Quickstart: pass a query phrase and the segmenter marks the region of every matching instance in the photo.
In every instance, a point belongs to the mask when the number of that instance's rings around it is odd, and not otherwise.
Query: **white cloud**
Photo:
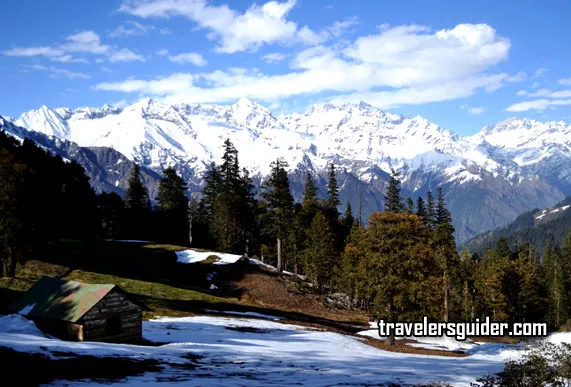
[[[127,62],[140,61],[144,63],[145,59],[131,50],[126,48],[124,48],[111,52],[109,56],[109,60],[111,63],[122,62]]]
[[[203,56],[198,53],[190,52],[192,53],[183,53],[173,56],[169,56],[169,60],[172,62],[182,64],[186,63],[190,63],[196,66],[201,67],[207,65],[207,61],[203,57]]]
[[[45,71],[49,73],[49,77],[55,79],[61,78],[76,79],[88,79],[91,77],[87,74],[79,72],[75,72],[65,69],[59,68],[52,66],[48,67],[36,64],[36,65],[23,66],[26,68],[32,70],[41,71]]]
[[[571,78],[564,78],[566,79],[561,79],[557,82],[560,84],[566,86],[571,86]]]
[[[143,36],[148,34],[148,32],[154,30],[154,27],[151,25],[144,25],[136,21],[126,21],[125,25],[121,25],[107,35],[111,38],[121,37],[138,36]]]
[[[548,69],[546,68],[540,68],[536,70],[534,75],[537,77],[539,77],[543,75],[548,72]]]
[[[538,99],[540,100],[526,101],[517,103],[510,106],[505,109],[506,111],[511,112],[522,112],[532,110],[543,111],[549,108],[553,108],[557,106],[571,105],[571,99],[558,99],[554,100],[544,99]]]
[[[60,49],[47,46],[39,46],[37,47],[29,47],[25,48],[23,47],[19,47],[3,51],[3,54],[7,56],[25,57],[44,56],[51,58],[63,55],[65,53]]]
[[[163,28],[159,30],[159,33],[162,35],[169,35],[173,32],[169,29],[167,28]]]
[[[94,54],[104,54],[109,50],[109,46],[101,44],[99,35],[92,31],[84,31],[69,36],[65,38],[67,42],[59,47],[66,52],[82,52]]]
[[[114,71],[111,69],[107,67],[103,66],[101,66],[100,69],[105,72],[109,73],[113,73]]]
[[[156,55],[161,56],[165,56],[169,54],[169,51],[166,49],[162,49],[158,51],[157,50]]]
[[[268,63],[276,63],[282,61],[284,58],[285,60],[285,55],[281,53],[277,52],[273,52],[275,53],[270,53],[263,56],[262,57],[263,60]]]
[[[296,5],[297,0],[288,0],[284,2],[270,1],[262,5],[253,4],[243,13],[231,9],[226,5],[214,6],[208,4],[207,0],[125,0],[121,6],[120,11],[144,18],[169,18],[177,16],[182,16],[198,24],[199,28],[209,31],[207,38],[218,41],[219,45],[216,50],[222,53],[233,53],[241,51],[255,50],[264,44],[273,44],[277,43],[290,44],[296,42],[308,44],[315,44],[321,41],[321,38],[307,27],[300,27],[294,22],[286,19],[287,15]]]
[[[43,56],[55,61],[63,63],[72,63],[76,62],[85,63],[89,62],[84,58],[76,58],[70,54],[78,53],[89,54],[106,57],[111,62],[145,61],[143,57],[136,54],[130,49],[113,47],[101,43],[99,35],[92,31],[83,31],[81,32],[67,36],[64,43],[56,46],[18,47],[6,50],[1,53],[8,56],[28,57]],[[100,57],[94,60],[97,63],[103,63],[104,59]]]
[[[349,18],[343,21],[337,21],[331,26],[327,28],[326,27],[326,31],[332,35],[334,37],[338,37],[342,35],[345,31],[351,27],[358,25],[359,23],[356,17],[352,17],[354,18]]]
[[[534,89],[538,88],[540,86],[540,82],[534,82],[531,87]]]
[[[409,104],[420,104],[468,97],[480,90],[492,92],[510,83],[520,82],[528,76],[522,72],[514,75],[486,73],[489,69],[507,59],[511,41],[498,35],[494,29],[484,24],[463,24],[447,30],[431,31],[428,27],[411,25],[407,26],[386,27],[374,35],[359,38],[352,42],[312,47],[299,52],[290,63],[291,71],[275,75],[264,74],[258,70],[236,69],[206,73],[176,74],[155,79],[129,79],[122,82],[100,84],[94,87],[99,90],[112,90],[151,96],[170,102],[229,102],[244,96],[270,102],[293,96],[321,93],[337,94],[335,101],[353,102],[364,100],[378,107],[387,108]],[[172,16],[181,12],[172,10],[172,4],[161,1],[145,1],[131,11],[141,16]],[[274,6],[282,6],[281,14],[289,3],[270,3]]]
[[[485,112],[485,108],[483,106],[471,107],[467,105],[463,105],[462,104],[461,109],[466,111],[468,114],[473,115],[477,115],[481,114]]]
[[[553,91],[549,89],[544,88],[538,90],[534,92],[530,92],[522,90],[516,93],[518,96],[537,97],[559,98],[571,98],[571,90],[565,90]]]

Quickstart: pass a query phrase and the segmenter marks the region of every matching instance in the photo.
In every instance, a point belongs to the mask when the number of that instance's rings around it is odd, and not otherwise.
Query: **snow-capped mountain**
[[[382,207],[382,198],[388,175],[392,168],[400,172],[405,195],[419,196],[443,183],[460,240],[502,225],[529,208],[553,206],[571,191],[571,169],[564,164],[571,156],[569,145],[571,128],[563,123],[542,123],[521,119],[513,119],[488,127],[472,137],[461,137],[419,116],[411,118],[383,112],[365,103],[337,105],[316,105],[304,114],[273,115],[269,109],[244,98],[229,106],[193,104],[165,105],[151,99],[145,99],[125,108],[116,108],[106,105],[101,108],[51,109],[45,106],[28,112],[13,121],[14,125],[86,148],[109,148],[157,173],[172,164],[196,191],[202,182],[202,174],[211,162],[220,160],[223,140],[228,137],[238,149],[241,164],[249,169],[259,183],[269,173],[270,163],[281,156],[289,163],[294,194],[299,198],[302,191],[303,173],[307,168],[314,173],[323,190],[327,164],[333,162],[338,166],[342,200],[351,200],[354,209],[358,207],[359,195],[363,195],[365,215]]]

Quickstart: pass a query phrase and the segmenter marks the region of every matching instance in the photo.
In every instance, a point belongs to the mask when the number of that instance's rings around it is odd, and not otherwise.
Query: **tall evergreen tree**
[[[422,197],[419,197],[417,200],[417,206],[416,215],[420,217],[423,221],[426,226],[427,224],[427,212],[424,201]]]
[[[188,219],[188,199],[186,195],[187,186],[183,179],[177,174],[174,168],[168,167],[163,171],[163,175],[159,182],[157,201],[158,217],[159,219],[158,224],[159,228],[156,230],[156,234],[160,235],[162,240],[173,243],[182,244],[187,243],[188,230],[189,226]]]
[[[263,184],[262,197],[267,202],[266,225],[266,232],[270,235],[275,238],[277,247],[277,263],[276,267],[278,271],[282,271],[285,265],[282,259],[282,244],[288,236],[289,228],[293,215],[293,198],[291,194],[288,175],[286,169],[288,165],[283,159],[278,159],[271,164],[271,173],[269,179]]]
[[[436,223],[436,227],[434,231],[434,245],[437,257],[442,273],[442,289],[443,305],[442,312],[444,321],[448,321],[450,313],[450,307],[449,303],[453,280],[451,277],[458,273],[459,262],[454,235],[455,230],[452,224],[452,220],[449,212],[446,207],[442,188],[438,186],[437,194]]]
[[[336,214],[335,218],[339,217],[338,207],[341,203],[339,197],[339,190],[336,178],[336,173],[335,166],[332,162],[329,167],[328,193],[327,204],[328,208],[334,213]]]
[[[566,269],[567,263],[563,261],[563,254],[557,245],[553,247],[548,243],[544,256],[544,265],[545,278],[549,294],[549,298],[551,302],[549,317],[550,325],[554,327],[560,327],[567,319],[569,315],[568,299],[565,285],[568,280],[570,274]]]
[[[355,224],[356,223],[354,217],[352,213],[352,209],[351,205],[349,201],[347,201],[346,208],[343,218],[343,225],[350,231]]]
[[[307,274],[312,281],[316,289],[322,289],[326,284],[330,286],[333,275],[334,265],[334,254],[335,256],[333,234],[329,228],[328,222],[321,212],[317,212],[311,226],[307,232],[307,246],[304,252],[305,262]]]
[[[406,212],[409,214],[413,214],[414,212],[414,203],[413,199],[409,197],[406,202]]]
[[[188,199],[186,195],[187,186],[183,179],[179,176],[173,167],[167,167],[163,172],[163,174],[159,182],[157,201],[158,209],[162,211],[177,212],[184,214],[188,213]]]
[[[315,185],[314,181],[309,171],[306,172],[305,188],[304,190],[303,201],[312,201],[316,199],[317,199],[317,189]]]
[[[142,181],[139,164],[135,164],[134,168],[133,173],[128,182],[128,188],[126,192],[125,199],[126,208],[134,210],[150,210],[151,205],[148,192]]]
[[[385,211],[390,212],[398,213],[403,211],[404,209],[400,192],[400,182],[398,174],[394,169],[392,172],[389,183],[389,186],[387,190],[387,194],[385,196]]]
[[[433,230],[436,224],[436,210],[434,201],[433,196],[431,191],[427,191],[426,202],[426,221],[428,226]]]
[[[370,218],[363,242],[364,268],[362,272],[365,277],[360,280],[367,291],[374,307],[373,312],[377,317],[391,322],[421,319],[425,316],[436,317],[436,304],[439,292],[438,266],[430,243],[431,239],[430,233],[423,227],[421,219],[413,215],[392,212],[374,213]],[[394,337],[390,337],[390,343],[394,345]]]

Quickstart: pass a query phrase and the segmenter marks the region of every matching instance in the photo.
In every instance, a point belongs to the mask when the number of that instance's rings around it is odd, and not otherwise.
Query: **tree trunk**
[[[190,218],[189,223],[188,235],[189,241],[189,246],[192,246],[193,244],[192,227],[192,218]]]
[[[463,306],[464,312],[464,318],[467,318],[468,316],[468,281],[464,281],[463,297],[463,301],[464,307]]]
[[[276,268],[278,272],[282,272],[282,263],[281,244],[281,238],[278,237],[277,242],[277,266]]]
[[[1,273],[0,277],[6,277],[8,274],[8,261],[4,259],[1,262]]]
[[[13,252],[12,248],[10,247],[8,247],[8,251],[10,259],[9,277],[13,278],[16,276],[17,260],[16,256]]]
[[[449,294],[447,275],[446,271],[445,270],[443,277],[443,291],[444,299],[443,314],[443,318],[444,322],[448,322],[449,313],[448,302],[448,292]]]

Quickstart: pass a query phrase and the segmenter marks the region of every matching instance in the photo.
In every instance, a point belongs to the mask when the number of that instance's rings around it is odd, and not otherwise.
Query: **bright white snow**
[[[266,386],[271,385],[288,386],[292,385],[339,386],[390,383],[429,383],[433,381],[444,381],[456,386],[469,386],[470,382],[492,371],[500,371],[504,359],[519,355],[512,347],[500,347],[495,344],[482,344],[470,357],[456,358],[396,353],[384,351],[367,345],[352,337],[274,321],[203,316],[179,318],[161,318],[143,323],[144,337],[150,340],[169,344],[157,347],[88,342],[66,342],[46,337],[29,321],[18,315],[0,316],[0,346],[12,347],[16,350],[49,354],[55,351],[61,351],[99,356],[118,356],[143,359],[154,358],[166,365],[161,373],[150,373],[125,379],[117,383],[121,385],[140,386],[164,385],[157,382],[157,377],[169,377],[169,384],[175,384],[178,378],[181,385],[221,386],[238,385]],[[197,363],[197,369],[189,370],[172,367],[167,364],[189,362],[183,356],[189,353],[203,356]],[[72,385],[77,386],[108,383],[94,381],[76,382]],[[569,340],[569,334],[562,334],[557,341]],[[70,382],[60,381],[53,385],[64,385]]]

